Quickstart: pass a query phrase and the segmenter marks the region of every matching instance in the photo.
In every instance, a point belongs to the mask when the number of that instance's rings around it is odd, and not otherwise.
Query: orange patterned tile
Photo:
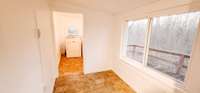
[[[62,56],[61,59],[59,66],[59,75],[61,76],[75,74],[83,74],[83,58],[82,57],[74,58],[68,58],[64,56]]]
[[[103,71],[105,72],[91,73],[93,74],[79,75],[70,75],[64,76],[57,78],[55,85],[54,92],[55,93],[137,93],[133,90],[123,81],[112,71]]]

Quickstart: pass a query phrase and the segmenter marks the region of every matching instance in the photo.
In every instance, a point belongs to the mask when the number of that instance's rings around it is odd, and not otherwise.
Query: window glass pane
[[[126,48],[127,47],[126,53],[127,57],[135,60],[141,63],[143,62],[144,50],[145,37],[145,33],[147,30],[147,24],[148,20],[146,19],[143,20],[131,21],[128,22],[128,34],[127,32],[128,36],[127,34],[128,37],[127,44]]]
[[[192,44],[196,34],[198,27],[198,26],[200,15],[199,11],[194,13],[180,14],[181,15],[166,16],[153,18],[152,27],[152,31],[151,36],[149,49],[148,60],[147,64],[148,66],[166,74],[172,76],[172,77],[182,81],[184,80],[186,72],[188,67],[188,63],[189,61],[192,48]]]

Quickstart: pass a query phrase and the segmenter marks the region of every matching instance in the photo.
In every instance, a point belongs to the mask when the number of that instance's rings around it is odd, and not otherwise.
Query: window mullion
[[[144,51],[144,55],[143,62],[144,66],[147,66],[147,62],[149,50],[150,39],[152,28],[152,18],[150,17],[148,17],[148,28],[146,32],[145,39],[145,44]]]

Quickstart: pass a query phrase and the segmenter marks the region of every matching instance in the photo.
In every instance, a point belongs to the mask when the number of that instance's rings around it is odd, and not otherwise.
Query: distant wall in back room
[[[83,34],[83,15],[78,13],[71,13],[65,12],[67,13],[62,12],[58,12],[54,11],[53,13],[54,27],[55,34],[57,54],[60,55],[58,54],[63,54],[65,53],[66,43],[65,43],[67,35],[68,35],[68,31],[70,27],[75,27],[78,32],[79,32],[80,36],[84,35]]]

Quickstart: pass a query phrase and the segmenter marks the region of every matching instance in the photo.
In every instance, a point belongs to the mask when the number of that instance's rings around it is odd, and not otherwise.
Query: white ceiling
[[[133,10],[133,9],[147,5],[151,3],[153,3],[157,1],[160,1],[158,0],[54,0],[54,2],[61,1],[65,3],[72,4],[80,7],[89,8],[91,9],[103,11],[112,13],[114,14],[126,11]]]

